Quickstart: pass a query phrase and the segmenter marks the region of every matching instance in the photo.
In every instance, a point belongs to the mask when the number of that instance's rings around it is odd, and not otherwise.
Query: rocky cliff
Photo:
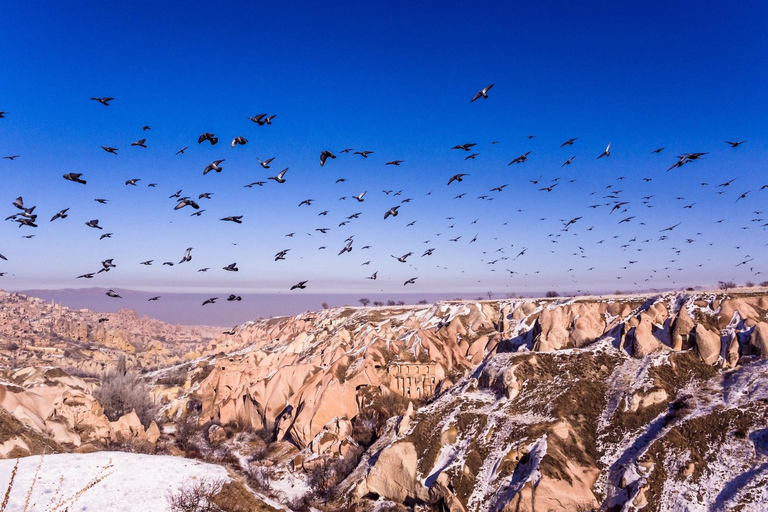
[[[216,361],[216,369],[201,383],[202,421],[238,422],[271,429],[306,452],[345,454],[353,442],[345,426],[365,409],[370,392],[405,395],[420,406],[391,424],[344,483],[349,494],[360,499],[382,497],[405,503],[441,504],[451,510],[587,510],[599,507],[609,510],[704,510],[715,502],[725,508],[768,502],[763,481],[768,478],[766,356],[768,297],[758,294],[669,294],[650,296],[556,300],[518,300],[441,303],[430,306],[391,308],[345,308],[250,323],[240,327],[233,336],[218,338],[209,349],[240,350]],[[391,368],[408,367],[407,375]]]

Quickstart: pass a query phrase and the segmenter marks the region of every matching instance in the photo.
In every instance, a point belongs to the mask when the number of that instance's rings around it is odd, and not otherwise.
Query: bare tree
[[[358,301],[365,307],[367,307],[371,301],[367,298],[362,298]]]
[[[726,291],[731,288],[735,288],[736,286],[735,282],[731,281],[719,281],[718,283],[718,287],[723,290]]]
[[[493,292],[489,291],[485,293],[487,294],[489,300],[492,300],[493,296]]]
[[[559,297],[559,293],[555,291],[547,291],[545,295],[548,298],[552,298]]]

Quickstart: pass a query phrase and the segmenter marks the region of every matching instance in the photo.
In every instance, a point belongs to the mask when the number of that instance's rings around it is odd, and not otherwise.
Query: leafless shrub
[[[751,281],[747,281],[745,284],[745,287],[750,287],[750,288],[755,286],[755,283]]]
[[[199,480],[185,485],[175,493],[169,493],[167,496],[167,501],[172,512],[219,512],[222,510],[213,502],[213,498],[222,490],[223,482],[219,480],[211,480],[204,477]]]
[[[265,493],[270,492],[272,476],[269,468],[263,466],[251,465],[244,470],[244,472],[249,486],[256,491]]]
[[[768,287],[768,281],[764,281],[760,283],[760,286],[763,287]]]
[[[107,374],[103,380],[101,386],[93,394],[102,406],[107,417],[112,421],[116,421],[122,416],[135,410],[143,426],[147,428],[154,418],[156,408],[151,398],[149,387],[140,379],[139,375],[133,372],[122,373],[118,370]]]
[[[365,307],[367,307],[370,302],[371,302],[370,299],[366,298],[362,298],[358,301]]]
[[[729,289],[735,288],[736,287],[736,283],[732,281],[719,281],[718,283],[718,287],[723,290],[726,291]]]
[[[544,297],[551,298],[559,297],[559,293],[556,291],[547,291]]]
[[[198,422],[189,417],[186,417],[176,423],[175,442],[176,446],[186,453],[194,446],[194,438],[200,433],[201,429]]]

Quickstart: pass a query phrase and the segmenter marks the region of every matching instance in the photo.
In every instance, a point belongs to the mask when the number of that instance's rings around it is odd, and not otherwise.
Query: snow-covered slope
[[[30,501],[30,510],[49,510],[51,504],[70,499],[86,488],[68,508],[68,512],[162,512],[170,510],[167,499],[167,494],[178,492],[182,485],[204,478],[225,481],[231,480],[224,467],[178,457],[145,455],[120,452],[98,452],[87,454],[56,454],[43,457],[35,456],[19,459],[19,466],[7,508],[8,511],[22,511],[33,479],[37,478]],[[16,460],[0,460],[0,492],[5,493]],[[104,478],[88,489],[89,483],[100,477]]]

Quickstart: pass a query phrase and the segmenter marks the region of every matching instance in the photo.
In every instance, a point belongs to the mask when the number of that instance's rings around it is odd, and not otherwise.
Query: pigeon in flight
[[[183,154],[188,148],[188,146],[182,148],[175,153],[175,155]]]
[[[228,216],[220,219],[220,220],[233,222],[238,224],[242,224],[242,215],[238,216]]]
[[[378,279],[377,278],[378,271],[377,271],[370,276],[366,277],[366,279],[374,280]]]
[[[111,97],[92,97],[91,100],[97,101],[105,106],[109,106],[109,102],[115,99]]]
[[[222,268],[227,271],[232,271],[236,272],[239,271],[239,270],[236,265],[237,265],[236,262],[230,264],[225,267]]]
[[[218,142],[218,138],[214,136],[214,134],[206,132],[200,135],[198,139],[198,143],[200,144],[204,141],[209,141],[211,145],[216,145]]]
[[[516,164],[517,163],[523,163],[528,160],[527,159],[528,155],[532,152],[530,150],[522,155],[519,156],[513,159],[508,165]]]
[[[108,146],[101,146],[103,150],[107,152],[112,154],[117,155],[118,148],[116,148]]]
[[[476,146],[476,143],[466,143],[464,144],[455,146],[450,149],[456,149],[463,150],[469,152],[471,147]]]
[[[404,282],[404,286],[408,285],[409,284],[415,284],[417,277],[413,277],[415,278],[411,278]]]
[[[369,154],[375,153],[373,151],[369,151],[365,150],[367,151],[356,151],[352,154],[356,154],[361,156],[365,158],[367,158]]]
[[[186,197],[180,199],[178,203],[174,208],[174,210],[178,210],[187,206],[192,206],[195,210],[199,209],[199,205],[195,201],[190,198]]]
[[[458,173],[450,178],[447,184],[449,185],[453,182],[455,181],[462,182],[464,176],[468,175],[463,173]]]
[[[212,162],[212,163],[205,167],[203,174],[205,175],[211,171],[214,170],[217,172],[221,172],[223,168],[219,165],[226,159],[222,159],[220,160],[216,160]]]
[[[147,148],[146,143],[145,145],[146,139],[147,138],[142,138],[144,139],[141,139],[132,143],[131,144],[132,148],[134,146],[145,148]]]
[[[281,171],[277,176],[267,178],[274,180],[278,183],[285,183],[284,175],[285,175],[288,169],[287,167]]]
[[[185,252],[179,264],[191,261],[191,251],[194,247],[188,247]]]
[[[573,144],[577,138],[573,138],[569,139],[560,145],[561,148],[567,145],[573,145]]]
[[[305,289],[306,287],[306,283],[309,281],[302,281],[298,283],[292,286],[291,286],[290,290],[299,289]]]
[[[122,297],[111,289],[106,292],[107,297],[108,296],[114,298],[122,298]]]
[[[601,159],[599,158],[610,156],[610,149],[611,143],[609,143],[605,150],[596,158],[599,159]]]
[[[392,161],[386,162],[385,165],[391,165],[398,166],[405,161],[401,160],[394,160]]]
[[[68,173],[63,175],[64,179],[75,182],[83,184],[86,184],[86,181],[80,178],[82,175],[82,173]]]
[[[269,169],[270,168],[269,164],[276,158],[272,157],[263,161],[261,160],[257,157],[257,159],[261,167],[265,169]]]
[[[241,296],[238,296],[234,294],[230,294],[228,298],[226,300],[231,302],[232,301],[240,301],[242,300]]]
[[[367,192],[368,191],[364,191],[357,196],[353,196],[353,198],[359,202],[363,202],[364,200],[363,198]]]
[[[150,266],[154,260],[147,260],[140,263],[142,265]]]
[[[57,213],[51,218],[51,222],[59,218],[65,218],[68,216],[67,212],[70,208],[65,208]]]
[[[238,145],[243,145],[247,144],[248,140],[241,136],[238,136],[234,137],[231,143],[231,147],[234,148]]]
[[[9,156],[4,156],[3,159],[7,159],[12,161],[19,157],[19,155],[11,155]]]
[[[214,304],[218,297],[213,297],[206,300],[202,303],[203,306],[209,304]]]
[[[91,220],[85,223],[87,226],[98,229],[103,229],[102,227],[98,225],[99,220],[97,219],[93,219],[95,220]]]
[[[494,86],[494,84],[490,84],[475,94],[471,100],[471,102],[473,102],[481,97],[486,99],[488,98],[487,94],[490,89]]]
[[[399,205],[391,208],[385,213],[384,218],[385,220],[390,216],[396,217],[398,214],[398,210],[400,206]]]
[[[746,142],[747,141],[736,141],[738,142],[730,141],[724,141],[728,144],[733,148],[735,148],[742,144]]]
[[[392,255],[390,256],[402,263],[406,263],[406,259],[414,253],[411,252],[409,252],[399,257]]]
[[[328,158],[334,159],[337,157],[329,151],[325,150],[321,152],[320,158],[320,162],[321,168],[325,163]]]
[[[125,180],[125,185],[131,185],[136,186],[137,182],[141,180],[142,179],[136,178],[134,179],[130,179],[126,181]]]
[[[160,296],[156,296],[149,298],[148,301],[155,301],[159,300]]]

